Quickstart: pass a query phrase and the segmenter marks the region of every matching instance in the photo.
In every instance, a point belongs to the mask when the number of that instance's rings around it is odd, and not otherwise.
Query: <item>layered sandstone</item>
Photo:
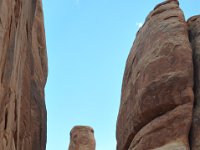
[[[188,21],[189,31],[189,36],[191,44],[193,50],[193,54],[194,72],[194,93],[195,97],[194,102],[193,116],[193,120],[191,129],[190,142],[190,146],[191,150],[200,150],[200,15],[198,16],[191,17]]]
[[[69,150],[95,150],[95,147],[96,143],[95,145],[94,131],[91,127],[85,126],[77,126],[73,127],[73,128],[70,133],[70,141]]]
[[[45,150],[46,140],[46,111],[44,97],[44,88],[47,77],[47,61],[44,26],[42,7],[41,0],[1,0],[0,3],[0,140],[0,150]]]
[[[159,150],[190,150],[189,146],[188,135],[191,127],[193,107],[193,70],[192,51],[188,36],[188,26],[184,18],[183,13],[179,7],[179,4],[177,0],[168,0],[156,6],[152,12],[148,16],[144,24],[138,33],[127,60],[123,81],[120,109],[117,122],[117,150],[148,150],[152,149]]]

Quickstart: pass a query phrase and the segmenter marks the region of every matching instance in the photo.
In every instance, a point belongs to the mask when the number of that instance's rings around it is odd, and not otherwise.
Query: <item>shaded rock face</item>
[[[200,117],[199,86],[200,48],[200,36],[199,16],[191,18],[188,23],[185,21],[183,13],[179,7],[179,4],[177,0],[168,0],[156,6],[152,12],[148,16],[142,28],[138,31],[136,39],[134,42],[127,60],[123,81],[122,90],[120,109],[117,122],[117,131],[116,135],[117,141],[117,150],[147,150],[151,149],[160,150],[188,150],[191,148],[194,150],[200,149]],[[194,116],[192,120],[194,98],[193,85],[193,71],[195,78],[195,97]],[[189,134],[192,122],[192,131],[190,135]],[[190,30],[190,41],[189,38],[188,30]],[[193,68],[193,57],[194,59],[194,71]],[[190,42],[192,43],[192,49]]]
[[[191,43],[193,51],[193,55],[194,71],[194,92],[195,96],[193,114],[193,120],[191,129],[190,140],[190,146],[192,150],[200,150],[200,15],[198,16],[191,17],[188,21],[189,31],[189,36]]]
[[[96,143],[95,145],[94,131],[91,127],[85,126],[76,126],[71,130],[70,135],[70,141],[69,150],[95,150],[95,147]]]
[[[46,111],[44,97],[44,88],[47,77],[47,61],[44,26],[41,0],[1,0],[0,3],[0,140],[0,150],[44,150],[46,143]]]

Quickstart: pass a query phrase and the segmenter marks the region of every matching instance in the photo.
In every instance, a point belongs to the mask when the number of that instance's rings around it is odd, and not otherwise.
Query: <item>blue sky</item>
[[[43,0],[43,4],[45,20],[45,25],[48,55],[49,70],[48,81],[46,87],[46,102],[48,114],[47,150],[64,150],[68,149],[69,141],[69,132],[74,125],[88,125],[93,127],[95,131],[96,145],[96,150],[116,150],[116,144],[115,136],[117,115],[118,114],[123,74],[125,66],[125,62],[135,37],[138,27],[145,19],[147,15],[160,0],[148,1],[150,0],[142,0],[138,1],[132,0],[58,0]],[[186,18],[193,15],[200,14],[200,4],[198,0],[180,0],[181,6],[185,13]]]

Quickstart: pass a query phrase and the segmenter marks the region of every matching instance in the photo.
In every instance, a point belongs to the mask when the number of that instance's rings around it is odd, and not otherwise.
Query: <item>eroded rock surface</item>
[[[190,140],[190,144],[191,150],[200,150],[200,15],[198,16],[191,17],[188,21],[189,31],[190,36],[189,36],[191,44],[193,50],[193,54],[194,72],[194,95],[195,93],[193,116],[193,120],[191,130]]]
[[[0,3],[0,140],[0,150],[44,150],[46,143],[46,111],[44,97],[44,88],[47,77],[47,60],[43,16],[41,0],[1,0]]]
[[[148,150],[152,149],[159,150],[189,150],[189,145],[188,136],[192,120],[193,102],[193,70],[192,51],[188,36],[188,26],[184,18],[183,13],[179,7],[179,4],[177,0],[168,0],[156,6],[154,10],[149,14],[143,26],[139,31],[128,57],[123,80],[121,101],[117,124],[117,150]]]
[[[76,126],[71,130],[70,135],[70,141],[69,150],[95,150],[95,147],[96,143],[95,145],[94,131],[91,127],[85,126]]]

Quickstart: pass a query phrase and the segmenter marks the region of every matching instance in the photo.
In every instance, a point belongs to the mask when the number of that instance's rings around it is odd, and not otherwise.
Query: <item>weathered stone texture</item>
[[[123,80],[121,101],[117,124],[117,150],[147,150],[152,149],[161,150],[189,150],[188,136],[192,120],[193,99],[193,72],[192,51],[188,36],[188,26],[185,21],[184,16],[180,8],[177,0],[168,0],[156,6],[154,10],[149,14],[143,26],[139,31],[128,57]]]
[[[41,0],[1,0],[0,3],[0,140],[0,150],[44,150],[46,143],[46,111],[44,97],[44,88],[47,77],[47,60],[45,38],[43,15]]]
[[[96,143],[95,145],[94,131],[91,127],[85,126],[76,126],[71,130],[70,135],[70,141],[69,150],[95,150],[95,149]]]
[[[194,95],[195,93],[193,116],[193,120],[191,130],[190,140],[190,144],[191,150],[200,150],[200,15],[198,16],[191,17],[188,21],[189,31],[189,36],[191,44],[193,50],[193,54],[194,72]]]

